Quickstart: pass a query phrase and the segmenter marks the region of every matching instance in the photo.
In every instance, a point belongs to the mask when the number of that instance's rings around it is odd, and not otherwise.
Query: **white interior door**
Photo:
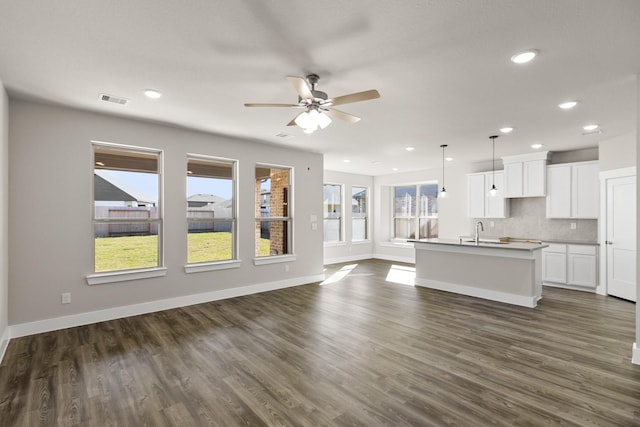
[[[605,242],[606,246],[607,290],[608,294],[636,302],[636,176],[630,177],[613,178],[607,180],[607,201],[606,226],[607,234]]]

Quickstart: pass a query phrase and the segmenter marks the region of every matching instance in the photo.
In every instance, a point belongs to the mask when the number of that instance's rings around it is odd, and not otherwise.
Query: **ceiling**
[[[373,175],[441,167],[441,144],[448,144],[447,153],[457,163],[491,160],[491,143],[488,137],[507,125],[516,129],[496,140],[496,157],[531,152],[531,143],[542,143],[544,150],[561,151],[597,146],[599,141],[636,131],[636,75],[640,73],[640,0],[411,0],[399,1],[330,0],[319,2],[296,0],[177,1],[133,0],[40,1],[23,0],[0,2],[0,77],[10,96],[47,101],[83,109],[154,121],[324,153],[325,169]],[[244,108],[244,102],[296,103],[297,95],[286,76],[304,76],[312,72],[321,75],[317,88],[332,97],[377,88],[381,99],[339,106],[341,110],[363,118],[356,124],[334,121],[328,128],[306,136],[300,128],[285,126],[299,111],[285,108]],[[509,60],[513,53],[536,48],[540,55],[530,63],[518,66]],[[101,93],[130,99],[126,107],[98,100]],[[164,93],[157,101],[146,98],[142,91],[151,87]],[[578,107],[567,111],[557,108],[559,102],[579,99]],[[603,133],[584,135],[583,125],[598,123]]]

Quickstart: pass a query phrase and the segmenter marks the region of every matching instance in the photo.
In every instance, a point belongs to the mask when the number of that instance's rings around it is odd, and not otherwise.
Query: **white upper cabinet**
[[[546,170],[548,151],[521,155],[502,157],[505,175],[505,193],[504,197],[508,198],[527,197],[541,197],[546,195]]]
[[[594,219],[598,217],[599,207],[599,181],[598,177],[599,169],[598,162],[579,162],[547,166],[547,184],[546,217],[551,218],[561,218]]]
[[[508,201],[503,197],[504,189],[504,173],[496,170],[495,175],[491,172],[470,174],[467,176],[468,182],[468,216],[471,218],[504,218],[508,217]],[[494,183],[498,190],[497,194],[493,197],[489,195],[489,190]]]

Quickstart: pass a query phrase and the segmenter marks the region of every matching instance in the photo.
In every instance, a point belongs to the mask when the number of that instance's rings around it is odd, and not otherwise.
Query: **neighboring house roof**
[[[226,200],[218,196],[210,194],[195,194],[190,196],[187,199],[188,202],[211,203],[219,203],[224,201]]]
[[[136,201],[140,203],[151,204],[157,203],[157,198],[152,197],[137,188],[129,183],[114,176],[107,170],[95,170],[94,177],[94,199],[97,201]]]

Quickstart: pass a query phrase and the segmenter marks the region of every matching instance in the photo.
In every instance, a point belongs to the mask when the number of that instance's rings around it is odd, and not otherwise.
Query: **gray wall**
[[[635,131],[627,134],[599,142],[599,149],[600,171],[606,171],[636,166],[636,142],[637,136]]]
[[[636,74],[636,122],[636,165],[640,165],[640,87],[640,74]],[[640,363],[640,304],[636,303],[636,337],[635,342],[637,347],[636,363]],[[636,235],[637,255],[636,266],[640,265],[640,227],[636,227],[637,237]],[[640,212],[640,186],[636,185],[637,191],[637,208],[636,212]],[[639,277],[636,273],[636,295],[640,297],[640,282]]]
[[[9,103],[9,157],[11,186],[9,192],[9,263],[10,325],[232,288],[288,280],[322,274],[322,227],[312,231],[309,221],[311,214],[322,217],[322,194],[323,164],[322,155],[151,123],[13,99]],[[164,277],[90,286],[86,285],[85,276],[92,273],[91,192],[91,140],[164,149],[164,195],[165,263],[169,273]],[[239,213],[238,223],[240,268],[188,274],[184,272],[187,248],[185,203],[186,197],[186,152],[238,159]],[[295,216],[294,245],[297,260],[290,263],[288,273],[282,264],[254,266],[254,167],[257,162],[294,166],[293,212]],[[72,292],[72,304],[60,304],[62,292]],[[42,206],[57,206],[43,216]]]
[[[9,175],[8,168],[9,163],[8,158],[9,139],[8,132],[8,98],[3,85],[0,80],[0,358],[8,340],[8,260],[9,249],[8,244],[8,179]]]

